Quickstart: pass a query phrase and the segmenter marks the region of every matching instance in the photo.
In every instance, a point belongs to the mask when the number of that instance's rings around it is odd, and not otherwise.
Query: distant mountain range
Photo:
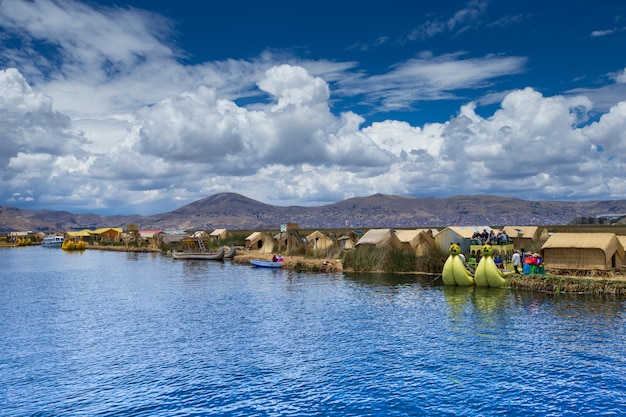
[[[441,198],[417,198],[378,194],[366,197],[351,198],[331,204],[315,207],[293,206],[284,207],[265,204],[235,193],[221,193],[197,201],[170,212],[147,216],[134,215],[124,216],[102,216],[94,214],[75,214],[63,211],[37,210],[27,210],[0,205],[0,232],[19,231],[40,231],[44,232],[95,229],[102,227],[123,227],[128,223],[138,224],[141,229],[156,229],[211,230],[222,228],[233,230],[257,230],[278,229],[280,224],[295,222],[303,229],[330,228],[408,228],[441,227],[452,225],[552,225],[567,224],[575,218],[608,215],[617,217],[626,215],[626,200],[572,202],[560,201],[532,201],[488,195],[460,196]]]

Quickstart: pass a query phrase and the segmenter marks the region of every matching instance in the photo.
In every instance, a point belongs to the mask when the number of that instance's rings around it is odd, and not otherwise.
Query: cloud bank
[[[140,10],[115,8],[97,9],[76,2],[39,0],[31,2],[1,2],[0,13],[5,31],[3,68],[0,72],[0,166],[0,204],[81,212],[150,214],[167,211],[218,192],[237,192],[267,203],[279,205],[315,205],[378,193],[414,196],[443,196],[463,194],[493,194],[531,199],[626,199],[626,101],[615,103],[598,115],[589,94],[546,96],[529,86],[509,91],[488,115],[478,111],[478,100],[467,101],[450,119],[414,126],[400,119],[366,123],[366,116],[336,102],[353,99],[379,110],[402,109],[419,100],[437,100],[490,83],[498,77],[523,72],[526,58],[495,56],[464,58],[463,53],[435,56],[428,53],[396,64],[386,74],[370,75],[355,71],[356,63],[306,60],[266,53],[255,59],[183,64],[184,54],[168,42],[169,23],[161,17]],[[46,41],[46,55],[31,45]],[[154,18],[162,24],[158,33],[154,30]],[[623,83],[623,70],[614,79]]]

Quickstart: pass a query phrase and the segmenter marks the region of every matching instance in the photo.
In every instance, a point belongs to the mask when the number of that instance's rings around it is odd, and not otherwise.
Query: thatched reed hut
[[[623,260],[622,265],[623,267],[626,266],[626,236],[616,235],[617,238],[621,244],[625,251],[625,256]]]
[[[252,232],[245,240],[245,245],[247,249],[253,250],[257,250],[263,253],[271,253],[274,248],[274,240],[272,236],[266,233],[260,232]]]
[[[557,269],[584,270],[596,270],[605,271],[615,269],[621,269],[624,261],[624,247],[620,241],[614,233],[554,233],[544,244],[541,249],[545,265],[550,268]]]
[[[117,243],[121,241],[122,234],[124,233],[122,228],[100,228],[90,232],[90,234],[93,240],[97,242],[113,242]]]
[[[230,235],[230,234],[227,229],[222,228],[220,229],[216,229],[212,232],[209,235],[209,240],[214,241],[222,240],[227,239]]]
[[[518,249],[524,248],[527,250],[537,247],[547,240],[549,236],[547,228],[542,226],[506,226],[502,229],[513,242],[515,248]]]
[[[435,246],[435,241],[433,237],[431,229],[414,229],[412,230],[396,230],[395,233],[398,238],[401,242],[405,250],[415,251],[416,255],[420,256],[428,253],[429,249]]]
[[[402,249],[403,245],[392,229],[370,229],[361,237],[355,246],[355,248],[370,248],[374,247],[379,248],[389,248]]]
[[[333,245],[333,242],[328,236],[317,230],[312,233],[306,236],[306,240],[308,245],[315,251],[319,250],[323,250]]]
[[[472,237],[476,233],[481,233],[484,229],[489,233],[492,231],[497,234],[497,230],[487,226],[449,226],[442,230],[434,237],[437,245],[443,251],[447,253],[449,250],[451,242],[459,244],[463,253],[469,253]]]
[[[351,249],[355,248],[357,241],[356,237],[354,233],[351,232],[338,238],[338,242],[341,248],[345,250]]]

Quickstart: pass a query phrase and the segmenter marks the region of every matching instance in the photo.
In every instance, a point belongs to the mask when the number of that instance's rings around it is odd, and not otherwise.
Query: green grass
[[[417,257],[414,252],[410,252],[391,248],[360,248],[358,249],[349,251],[345,254],[343,263],[344,269],[350,269],[356,272],[364,272],[381,271],[389,273],[394,272],[413,272],[417,270]]]

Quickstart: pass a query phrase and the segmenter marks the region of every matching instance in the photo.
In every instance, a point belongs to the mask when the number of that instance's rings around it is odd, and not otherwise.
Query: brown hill
[[[576,202],[554,201],[532,201],[487,195],[450,197],[446,198],[416,198],[377,194],[372,196],[347,199],[336,203],[315,207],[291,206],[287,207],[268,205],[235,193],[221,193],[202,199],[170,212],[147,216],[102,216],[94,214],[74,214],[62,211],[40,210],[36,211],[0,206],[0,231],[61,231],[105,227],[122,227],[129,223],[136,223],[143,229],[154,228],[165,229],[210,230],[221,228],[236,230],[277,229],[281,223],[298,222],[301,228],[332,228],[355,227],[363,228],[400,227],[404,228],[441,227],[449,225],[545,225],[568,224],[573,218],[626,213],[626,200]]]

